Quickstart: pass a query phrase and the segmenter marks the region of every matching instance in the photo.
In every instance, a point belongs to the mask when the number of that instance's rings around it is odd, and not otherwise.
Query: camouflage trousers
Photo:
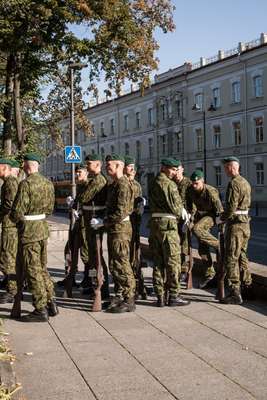
[[[212,277],[216,274],[213,266],[212,258],[210,252],[210,247],[215,248],[213,249],[218,250],[219,246],[219,242],[217,238],[210,233],[211,228],[214,226],[214,219],[210,216],[205,216],[194,223],[193,230],[194,235],[196,236],[199,244],[198,251],[201,258],[203,262],[205,267],[205,271],[204,273],[205,277]]]
[[[46,239],[41,241],[31,243],[23,244],[21,249],[23,264],[29,290],[32,294],[33,306],[38,310],[43,309],[47,304],[55,295],[53,282],[47,269],[47,243]]]
[[[248,242],[250,235],[250,227],[248,223],[237,223],[233,224],[226,224],[225,233],[225,268],[230,287],[239,289],[241,281],[247,286],[250,286],[252,282],[251,274],[249,270],[248,260],[247,253]]]
[[[158,226],[157,222],[152,220],[149,241],[149,246],[152,252],[154,265],[153,274],[153,282],[155,293],[160,296],[164,294],[166,289],[171,295],[178,295],[180,287],[179,280],[181,270],[180,247],[180,242],[176,223],[176,229],[167,230],[163,230]]]
[[[113,278],[114,286],[114,290],[116,295],[121,296],[125,299],[133,298],[135,295],[136,282],[130,262],[130,249],[131,233],[122,232],[124,233],[108,233],[108,244],[109,264],[109,268]]]
[[[15,295],[17,291],[16,278],[16,258],[18,247],[18,234],[16,228],[2,228],[1,241],[0,264],[0,270],[6,275],[8,279],[7,284],[7,292],[13,295]]]
[[[146,293],[144,278],[140,264],[140,233],[139,235],[140,226],[134,226],[132,223],[132,231],[133,231],[131,240],[130,245],[130,261],[136,282],[136,292],[137,296],[138,294],[142,295]]]

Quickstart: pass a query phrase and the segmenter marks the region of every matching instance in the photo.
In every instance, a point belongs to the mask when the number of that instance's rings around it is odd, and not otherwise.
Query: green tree
[[[27,126],[45,113],[45,107],[51,111],[47,113],[55,116],[56,102],[60,98],[56,96],[51,107],[51,97],[60,87],[66,87],[66,80],[62,79],[62,71],[69,61],[82,61],[88,64],[88,73],[91,84],[88,90],[95,90],[97,81],[102,73],[107,83],[107,96],[114,90],[119,94],[121,85],[127,80],[140,83],[141,89],[148,85],[150,72],[157,67],[158,60],[154,57],[158,46],[154,36],[155,28],[161,28],[164,32],[171,31],[174,27],[172,17],[173,7],[170,0],[28,0],[0,0],[0,53],[5,54],[5,86],[2,113],[4,122],[3,133],[3,141],[6,152],[10,154],[12,140],[16,142],[19,150],[23,149],[31,129]],[[57,82],[50,97],[49,107],[40,101],[40,84]],[[87,26],[86,37],[81,38],[71,30],[71,26]],[[86,124],[82,117],[82,101],[77,102],[80,122]],[[61,113],[67,112],[68,107],[66,103],[59,107]],[[52,126],[59,117],[57,114]]]

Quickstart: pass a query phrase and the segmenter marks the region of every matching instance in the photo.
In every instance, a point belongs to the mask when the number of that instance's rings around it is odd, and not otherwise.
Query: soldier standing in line
[[[232,156],[224,159],[223,162],[226,175],[231,178],[227,188],[225,202],[225,209],[221,216],[221,220],[226,224],[225,231],[225,254],[224,261],[226,272],[230,287],[230,294],[220,301],[226,304],[242,304],[243,301],[241,295],[240,287],[242,283],[245,294],[251,288],[252,280],[251,275],[249,270],[247,253],[248,241],[250,237],[250,218],[248,214],[251,203],[251,187],[247,180],[239,174],[240,163],[238,158]]]
[[[32,296],[34,311],[21,318],[26,322],[44,322],[48,320],[49,316],[55,316],[58,312],[54,297],[54,287],[53,282],[47,270],[47,241],[49,233],[48,228],[48,224],[45,219],[47,215],[50,215],[53,211],[55,199],[53,184],[39,173],[40,156],[35,153],[29,153],[24,155],[24,171],[27,177],[19,185],[18,191],[12,207],[10,217],[12,221],[17,224],[19,241],[17,262],[20,264],[15,268],[22,268],[25,272],[28,286]]]
[[[20,170],[20,164],[17,160],[13,159],[14,160],[10,160],[12,161],[11,170],[11,175],[17,178],[19,178]]]
[[[124,167],[124,158],[118,154],[113,154],[106,157],[106,169],[107,173],[112,179],[112,183],[108,185],[107,208],[107,216],[104,221],[108,234],[109,267],[113,278],[115,294],[106,312],[116,313],[131,312],[135,310],[135,279],[130,262],[130,244],[132,236],[132,229],[130,220],[130,216],[133,210],[134,200],[134,193],[132,184],[123,173]]]
[[[165,305],[165,296],[168,295],[168,306],[184,306],[189,304],[190,302],[182,298],[179,294],[180,286],[179,281],[181,269],[180,248],[180,243],[177,224],[183,212],[183,204],[176,185],[173,179],[177,173],[178,161],[172,158],[167,158],[161,160],[161,170],[152,183],[149,195],[149,201],[151,213],[150,229],[149,246],[152,251],[154,264],[153,277],[154,290],[157,296],[157,306],[162,307]]]
[[[139,295],[143,299],[147,299],[146,287],[145,289],[144,279],[140,265],[140,257],[141,256],[137,257],[138,252],[140,252],[140,234],[141,220],[144,208],[144,200],[142,197],[142,188],[138,181],[134,179],[136,175],[135,160],[134,158],[129,156],[125,156],[125,162],[124,173],[131,183],[134,191],[134,210],[130,216],[130,220],[132,225],[132,237],[130,245],[130,262],[135,276],[136,284],[136,299]]]
[[[0,222],[2,223],[1,240],[0,265],[0,270],[4,273],[6,281],[6,292],[0,295],[0,303],[13,303],[15,295],[17,291],[16,278],[16,258],[18,246],[18,236],[16,224],[10,220],[10,213],[18,188],[18,181],[16,177],[12,176],[12,171],[13,161],[8,159],[0,158],[0,177],[4,182],[1,188]]]
[[[187,277],[188,268],[188,264],[186,260],[189,253],[188,237],[184,229],[184,224],[188,221],[181,219],[178,224],[178,231],[181,243],[181,279],[180,277],[181,282],[185,282]],[[184,169],[183,165],[179,159],[178,164],[177,172],[174,178],[175,183],[176,182],[179,194],[181,198],[183,206],[188,211],[188,192],[191,185],[191,181],[188,177],[184,176]]]
[[[97,253],[96,250],[96,232],[91,223],[93,218],[103,221],[106,209],[107,187],[107,180],[101,172],[102,164],[102,159],[100,155],[95,154],[93,155],[87,155],[85,159],[88,173],[87,183],[82,192],[77,195],[77,200],[82,209],[88,250],[88,268],[85,272],[84,282],[85,281],[87,280],[88,284],[83,284],[93,291],[92,282],[90,276],[90,270],[95,269]],[[101,257],[104,276],[104,283],[101,290],[103,298],[109,298],[109,292],[108,271],[102,252],[102,243],[104,231],[103,226],[100,226],[98,230],[100,234],[101,244]]]
[[[192,217],[194,225],[193,230],[194,235],[197,237],[199,245],[199,254],[205,267],[204,277],[200,283],[199,287],[203,289],[209,284],[211,285],[211,282],[215,276],[215,270],[213,266],[212,258],[210,252],[210,247],[214,248],[217,252],[219,248],[219,243],[217,238],[210,233],[211,228],[215,226],[216,216],[222,212],[223,208],[220,199],[218,190],[204,182],[204,175],[202,170],[195,170],[190,177],[192,184],[189,189],[188,204],[188,210]]]
[[[86,239],[86,235],[84,223],[84,218],[82,214],[82,209],[79,203],[78,199],[80,195],[85,189],[87,185],[87,181],[88,173],[87,169],[86,164],[80,164],[75,168],[76,172],[77,190],[77,194],[75,199],[73,200],[71,196],[67,199],[70,201],[70,207],[75,210],[75,223],[71,233],[72,237],[77,234],[79,238],[78,243],[77,253],[80,249],[80,256],[82,261],[84,265],[84,278],[82,282],[81,281],[81,286],[84,287],[87,285],[88,277],[88,271],[89,267],[88,262],[88,248]],[[57,282],[57,285],[61,287],[65,285],[65,279]],[[73,286],[76,286],[75,277],[73,277]],[[78,265],[76,265],[76,272],[78,268]],[[77,260],[78,262],[78,255]]]

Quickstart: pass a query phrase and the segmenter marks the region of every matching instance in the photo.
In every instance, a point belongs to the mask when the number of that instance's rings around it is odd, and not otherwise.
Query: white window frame
[[[153,109],[151,106],[150,109],[149,107],[147,111],[148,119],[148,127],[152,127],[153,125]]]
[[[129,128],[129,118],[128,114],[124,114],[123,116],[124,124],[124,132],[128,132]]]
[[[222,170],[221,166],[214,166],[215,176],[216,187],[221,187],[222,185]]]
[[[262,162],[260,162],[255,164],[256,176],[256,185],[259,186],[263,186],[264,184],[264,163]]]
[[[254,97],[258,98],[263,96],[263,79],[262,75],[257,75],[253,77],[253,91]]]
[[[200,93],[196,93],[194,96],[194,104],[198,106],[199,110],[203,110],[203,103],[204,97],[202,92],[198,92]]]
[[[232,123],[233,137],[233,141],[235,146],[238,146],[242,144],[241,123],[240,121],[233,121]]]
[[[254,120],[254,128],[255,142],[258,143],[263,143],[264,139],[264,120],[262,116],[258,117],[255,117]],[[261,125],[260,123],[261,121]]]
[[[220,149],[221,147],[221,126],[219,125],[214,125],[213,128],[213,144],[215,149]]]
[[[217,108],[221,106],[221,92],[220,87],[215,87],[212,89],[213,99],[213,105],[216,109]]]
[[[103,137],[105,134],[105,126],[104,121],[101,121],[100,124],[100,135]]]
[[[232,102],[233,104],[237,104],[241,102],[241,87],[240,80],[236,80],[231,83],[231,94]]]
[[[141,115],[140,111],[137,111],[135,114],[136,129],[140,129],[141,127]]]

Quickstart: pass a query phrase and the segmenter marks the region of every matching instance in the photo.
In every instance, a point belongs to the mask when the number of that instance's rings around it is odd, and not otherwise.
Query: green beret
[[[87,167],[85,163],[81,163],[75,167],[76,172],[78,170],[84,169],[87,169]]]
[[[21,165],[20,165],[19,161],[18,161],[14,159],[12,160],[10,160],[12,164],[11,167],[14,168],[20,168]]]
[[[232,161],[239,163],[240,165],[240,162],[238,158],[234,156],[231,156],[224,158],[222,162],[223,162],[223,164],[229,163],[230,162],[234,162]]]
[[[190,179],[193,183],[194,182],[204,178],[204,174],[202,170],[196,170],[191,174]]]
[[[168,167],[178,167],[180,165],[178,160],[175,159],[170,157],[171,158],[165,158],[161,160],[161,165]]]
[[[5,164],[11,166],[12,166],[12,162],[11,159],[4,158],[0,158],[0,164]]]
[[[135,164],[135,159],[133,157],[126,155],[125,158],[125,164],[126,166],[131,164]]]
[[[27,161],[37,161],[40,165],[41,161],[41,158],[39,154],[35,153],[31,152],[33,153],[26,153],[24,156],[24,160]]]
[[[177,167],[179,167],[183,165],[181,161],[182,160],[177,159],[177,163],[178,163]]]
[[[118,154],[110,154],[112,155],[107,155],[105,159],[106,162],[111,161],[121,161],[125,163],[125,159],[122,155]]]
[[[102,159],[101,155],[97,154],[89,154],[85,157],[85,161],[102,161]]]

